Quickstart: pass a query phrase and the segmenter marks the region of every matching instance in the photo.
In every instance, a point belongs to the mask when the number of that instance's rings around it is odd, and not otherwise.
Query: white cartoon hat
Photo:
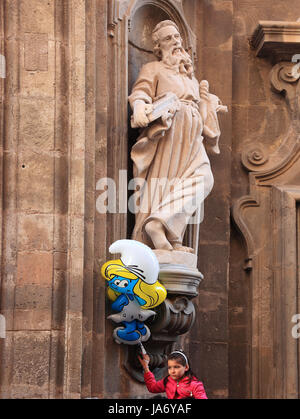
[[[141,279],[145,282],[150,285],[154,284],[158,280],[159,268],[159,264],[157,259],[153,251],[146,245],[140,242],[133,240],[126,239],[122,239],[115,242],[109,247],[109,253],[121,253],[121,260],[128,270],[137,275]]]

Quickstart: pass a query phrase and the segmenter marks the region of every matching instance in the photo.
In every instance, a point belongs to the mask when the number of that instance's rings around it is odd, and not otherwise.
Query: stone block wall
[[[11,0],[0,3],[3,20],[4,52],[7,64],[7,76],[5,80],[3,147],[3,190],[1,311],[5,316],[7,324],[7,338],[1,342],[1,398],[43,398],[81,395],[81,386],[72,385],[72,375],[81,374],[83,250],[85,184],[84,169],[85,147],[85,84],[83,40],[77,32],[80,25],[80,8],[84,10],[84,2],[67,3],[52,0],[42,1]],[[79,327],[77,337],[80,350],[74,349],[68,359],[68,351]],[[74,362],[76,371],[68,374]]]

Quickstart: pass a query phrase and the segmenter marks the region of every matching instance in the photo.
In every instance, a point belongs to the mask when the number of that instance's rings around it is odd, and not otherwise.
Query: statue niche
[[[143,66],[133,88],[129,100],[133,113],[131,127],[144,128],[131,151],[131,157],[134,163],[134,177],[145,182],[141,185],[139,197],[139,208],[136,214],[135,225],[132,238],[140,241],[157,250],[170,251],[172,259],[177,260],[177,251],[181,252],[196,253],[194,249],[183,245],[183,238],[188,223],[212,189],[213,185],[213,177],[210,163],[203,142],[204,136],[208,143],[213,143],[212,151],[219,153],[218,143],[220,132],[217,115],[218,111],[224,109],[216,96],[209,93],[208,84],[205,80],[199,84],[195,76],[191,57],[183,48],[178,26],[172,20],[164,20],[155,27],[152,33],[154,45],[154,53],[157,59]]]

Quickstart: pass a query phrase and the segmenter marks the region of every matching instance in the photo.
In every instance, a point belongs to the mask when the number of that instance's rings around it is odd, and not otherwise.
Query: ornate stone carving
[[[251,281],[252,299],[251,303],[252,311],[252,349],[251,358],[253,371],[252,376],[252,397],[267,397],[290,398],[298,394],[297,374],[294,367],[298,364],[297,344],[290,336],[289,330],[292,314],[296,312],[296,290],[298,286],[296,268],[299,263],[297,252],[299,241],[298,225],[299,219],[300,185],[299,179],[300,167],[300,128],[299,85],[300,73],[295,71],[295,63],[288,61],[300,48],[300,24],[295,22],[260,22],[253,36],[252,44],[256,50],[256,56],[269,58],[273,65],[270,75],[271,86],[274,91],[284,95],[290,112],[290,124],[287,132],[279,147],[268,155],[260,145],[252,145],[242,153],[242,163],[249,172],[249,195],[242,197],[235,202],[232,209],[232,217],[246,244],[245,268]],[[267,375],[270,382],[266,383],[266,376],[262,372],[262,365],[270,370]],[[288,377],[289,388],[284,386],[283,376]],[[259,144],[263,144],[264,138],[257,138]],[[268,327],[272,321],[272,328]],[[270,385],[270,390],[266,389]]]
[[[242,162],[245,167],[249,170],[253,170],[253,166],[259,166],[263,165],[269,160],[269,156],[268,156],[263,148],[258,146],[254,148],[253,149],[253,145],[250,149],[246,149],[242,154]]]
[[[251,261],[253,257],[254,248],[253,241],[250,231],[243,219],[243,214],[249,207],[258,207],[260,204],[260,199],[257,187],[268,183],[285,172],[297,160],[300,149],[299,135],[300,131],[300,98],[299,100],[300,86],[299,82],[300,76],[300,72],[295,72],[295,62],[280,61],[286,57],[292,57],[300,44],[300,24],[297,22],[265,22],[260,22],[253,35],[252,40],[252,45],[256,50],[256,54],[261,57],[265,57],[277,60],[270,73],[270,81],[272,89],[279,94],[284,93],[291,113],[291,125],[284,140],[278,149],[268,156],[263,148],[259,146],[252,146],[242,153],[242,162],[245,168],[250,171],[249,177],[251,194],[240,199],[234,204],[232,212],[234,221],[244,236],[248,249],[246,261],[246,268],[252,267]]]
[[[296,63],[290,62],[280,62],[273,67],[271,73],[271,83],[272,87],[275,92],[280,93],[285,92],[288,105],[292,114],[292,124],[299,130],[300,103],[299,96],[299,85],[300,73],[299,71],[295,72]]]
[[[176,337],[188,332],[192,326],[194,322],[195,318],[195,309],[193,304],[187,297],[183,296],[175,296],[175,297],[167,299],[162,306],[157,309],[158,315],[158,319],[152,326],[152,331],[157,335],[153,338],[157,340],[157,336],[166,334],[170,337],[171,336],[175,339]]]

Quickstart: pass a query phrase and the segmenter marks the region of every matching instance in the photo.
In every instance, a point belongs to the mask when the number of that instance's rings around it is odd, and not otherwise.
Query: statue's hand
[[[149,120],[146,113],[147,107],[148,106],[145,102],[141,100],[137,100],[136,102],[135,100],[134,106],[133,121],[135,126],[140,127],[145,127],[149,124]]]

